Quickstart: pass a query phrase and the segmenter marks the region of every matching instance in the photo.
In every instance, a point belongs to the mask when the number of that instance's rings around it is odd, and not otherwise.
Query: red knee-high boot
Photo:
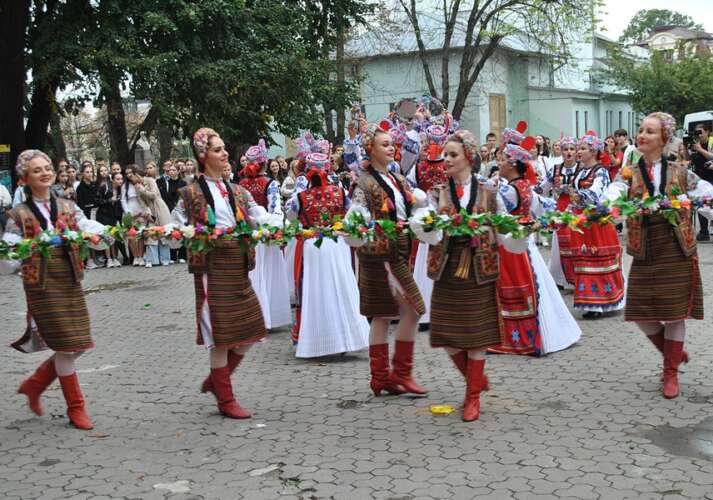
[[[462,419],[467,422],[477,420],[480,414],[480,397],[481,387],[483,383],[482,379],[484,372],[485,360],[467,359],[466,392]]]
[[[653,335],[647,335],[648,338],[653,345],[663,354],[664,352],[664,328],[662,328],[657,334]],[[687,352],[684,349],[682,352],[681,362],[685,364],[689,363],[689,357]]]
[[[41,364],[31,376],[22,383],[17,392],[27,396],[30,409],[39,416],[43,415],[43,408],[40,399],[41,395],[57,377],[54,361],[54,357],[50,357]]]
[[[680,391],[678,379],[678,368],[681,362],[684,343],[679,341],[664,339],[664,359],[663,382],[663,395],[667,398],[674,398],[678,396]]]
[[[452,361],[464,378],[466,377],[467,369],[467,364],[468,356],[466,350],[462,350],[453,355],[449,355]],[[489,384],[489,380],[487,375],[483,374],[482,380],[482,384],[481,391],[487,391],[490,389]]]
[[[227,365],[224,367],[211,369],[211,378],[213,387],[213,391],[216,396],[218,407],[221,413],[229,418],[240,419],[248,418],[252,415],[248,411],[242,408],[235,399],[234,396],[230,379],[230,371]]]
[[[64,397],[68,408],[67,414],[71,422],[76,428],[84,430],[89,430],[93,428],[93,424],[87,412],[86,414],[84,400],[76,373],[66,376],[59,376],[59,379]]]
[[[228,353],[227,358],[228,359],[227,366],[231,375],[240,363],[245,355],[240,354],[236,354],[231,349]],[[201,386],[201,393],[214,392],[210,374],[203,382]]]
[[[390,380],[395,384],[402,386],[406,392],[416,394],[425,394],[429,391],[415,382],[412,377],[414,341],[401,341],[397,340],[395,343],[395,352],[392,361],[393,370],[390,376]]]
[[[392,383],[389,377],[390,373],[389,356],[389,346],[386,342],[385,344],[377,344],[369,346],[370,367],[371,377],[370,385],[375,396],[380,396],[383,390],[391,394],[403,394],[404,390],[397,384]]]

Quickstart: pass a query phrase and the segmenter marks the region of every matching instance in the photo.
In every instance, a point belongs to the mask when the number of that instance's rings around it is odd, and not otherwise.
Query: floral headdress
[[[661,128],[664,145],[670,142],[673,137],[675,132],[676,122],[675,118],[671,115],[667,113],[663,112],[654,112],[647,115],[645,119],[651,118],[655,118],[659,120],[661,124]]]
[[[572,137],[561,134],[559,141],[561,149],[565,146],[571,146],[569,145],[576,147],[577,143],[577,141]]]
[[[533,148],[536,144],[535,138],[531,136],[528,136],[521,141],[520,145],[511,144],[507,144],[503,151],[503,155],[509,163],[514,164],[519,161],[526,165],[526,169],[524,173],[524,179],[532,185],[537,184],[537,177],[531,162],[533,159],[532,155],[529,150]]]
[[[387,133],[379,124],[373,123],[367,123],[364,127],[361,132],[361,145],[367,155],[370,156],[372,150],[375,137],[377,133],[382,132]]]
[[[453,133],[446,142],[451,142],[451,141],[460,143],[463,147],[465,156],[471,166],[474,165],[478,147],[477,141],[474,135],[468,130],[461,129]]]
[[[269,160],[268,150],[264,140],[260,139],[257,145],[252,146],[246,151],[245,156],[250,163],[255,163],[260,165],[265,163]]]
[[[37,149],[29,149],[21,152],[17,158],[16,163],[15,169],[19,177],[25,177],[29,168],[29,162],[36,158],[40,157],[48,161],[52,166],[52,162],[48,155],[42,151]]]
[[[528,125],[526,121],[519,121],[515,129],[505,128],[502,134],[502,138],[503,144],[520,144],[525,138],[524,134],[527,129]]]
[[[294,141],[297,147],[297,152],[295,156],[296,159],[303,160],[311,153],[317,153],[330,154],[332,145],[325,139],[316,139],[311,131],[308,131]]]
[[[219,137],[219,134],[214,130],[210,128],[204,127],[199,129],[194,133],[192,143],[193,148],[196,158],[200,161],[200,157],[206,153],[208,149],[208,145],[210,138],[215,137]]]
[[[597,136],[595,131],[590,130],[581,138],[580,138],[577,144],[578,147],[585,143],[590,149],[599,152],[603,151],[604,147],[604,142]]]

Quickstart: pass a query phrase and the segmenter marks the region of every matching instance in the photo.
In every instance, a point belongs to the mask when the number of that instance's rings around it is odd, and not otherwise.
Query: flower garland
[[[315,239],[315,246],[320,247],[325,238],[335,241],[340,237],[373,241],[377,238],[395,239],[405,231],[414,234],[406,221],[377,220],[367,222],[361,213],[354,212],[345,217],[338,216],[330,220],[324,219],[320,225],[306,228],[295,221],[284,227],[265,225],[253,228],[243,218],[234,228],[219,228],[206,224],[180,226],[174,225],[146,227],[130,216],[126,216],[117,225],[109,226],[103,234],[80,233],[63,228],[43,231],[33,238],[25,238],[14,244],[0,241],[0,260],[24,260],[38,253],[48,258],[50,247],[69,245],[79,249],[82,259],[89,254],[89,246],[110,245],[117,241],[146,238],[163,241],[173,246],[186,246],[191,252],[207,252],[212,249],[216,240],[236,240],[247,247],[260,244],[284,246],[296,238]],[[566,227],[578,232],[595,224],[603,225],[614,223],[621,217],[633,217],[660,214],[674,226],[678,224],[681,211],[697,208],[713,208],[713,198],[690,198],[684,194],[672,193],[672,198],[660,195],[628,200],[625,195],[616,200],[587,206],[578,214],[566,211],[548,211],[536,219],[505,214],[468,214],[464,210],[452,216],[429,210],[417,221],[425,232],[442,230],[452,237],[478,238],[491,228],[501,234],[509,234],[514,238],[521,238],[537,232],[551,232]]]

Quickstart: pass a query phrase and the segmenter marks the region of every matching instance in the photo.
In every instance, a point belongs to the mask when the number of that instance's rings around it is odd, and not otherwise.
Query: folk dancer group
[[[627,284],[623,279],[622,254],[613,225],[593,226],[580,233],[562,229],[555,235],[549,271],[531,237],[518,239],[489,230],[475,240],[424,228],[425,214],[489,213],[536,217],[552,207],[580,212],[586,204],[627,196],[632,199],[660,194],[713,196],[713,186],[662,155],[676,125],[670,115],[655,112],[643,121],[637,137],[639,163],[624,166],[612,183],[597,160],[603,143],[592,131],[578,140],[562,139],[563,162],[538,180],[534,173],[530,151],[533,139],[519,130],[506,129],[498,161],[499,178],[488,179],[478,174],[477,139],[443,112],[431,116],[421,110],[408,128],[394,116],[382,124],[351,123],[344,155],[356,179],[347,193],[330,172],[329,145],[306,136],[301,142],[301,173],[294,193],[286,206],[286,217],[311,227],[340,214],[359,213],[366,220],[387,219],[409,225],[418,242],[402,231],[395,241],[382,236],[370,241],[346,237],[317,246],[311,240],[299,239],[290,247],[286,260],[278,247],[250,248],[231,240],[216,240],[212,252],[189,252],[188,270],[194,277],[197,342],[209,350],[210,372],[200,390],[214,394],[220,413],[231,418],[249,418],[251,414],[236,401],[230,378],[252,345],[265,337],[269,328],[290,323],[287,276],[292,277],[299,310],[293,333],[298,356],[313,357],[368,348],[373,394],[428,393],[413,377],[414,345],[420,317],[429,312],[431,347],[443,347],[466,382],[463,421],[479,419],[480,393],[490,387],[485,371],[486,352],[541,355],[565,349],[580,339],[581,331],[563,301],[556,285],[574,287],[574,305],[589,317],[624,308],[626,321],[634,321],[663,354],[663,395],[669,399],[679,394],[678,366],[689,359],[684,347],[686,318],[703,319],[702,291],[694,233],[685,210],[674,227],[659,215],[629,217],[627,250],[634,259]],[[28,311],[26,333],[12,346],[25,353],[46,349],[55,351],[19,388],[34,413],[42,415],[41,394],[59,377],[71,424],[80,429],[92,429],[73,363],[79,355],[93,347],[87,310],[81,291],[82,261],[72,247],[56,246],[47,257],[38,253],[23,261],[0,261],[3,271],[14,272],[21,266]],[[282,226],[285,217],[275,197],[280,188],[263,175],[267,156],[263,142],[249,149],[246,176],[237,186],[221,178],[229,157],[219,133],[203,127],[193,135],[193,149],[202,174],[183,190],[172,215],[174,224],[209,224],[226,230],[241,224]],[[12,211],[3,239],[10,244],[56,227],[101,234],[106,227],[87,218],[72,202],[54,198],[49,192],[55,176],[50,158],[39,150],[28,150],[19,155],[17,169],[28,199]],[[392,320],[398,320],[393,357],[389,357],[388,331]],[[713,219],[709,209],[698,212]]]

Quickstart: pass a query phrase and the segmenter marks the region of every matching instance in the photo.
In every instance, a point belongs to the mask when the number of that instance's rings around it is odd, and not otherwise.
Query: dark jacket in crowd
[[[179,178],[174,180],[167,177],[163,177],[157,180],[157,184],[163,200],[166,204],[169,210],[169,212],[173,210],[178,202],[179,197],[178,190],[187,185],[187,184],[184,180]]]
[[[83,181],[81,181],[76,189],[76,202],[79,208],[83,210],[87,218],[91,217],[91,210],[96,207],[97,187],[95,183],[88,184]]]
[[[118,193],[116,200],[112,200],[113,194],[113,189],[111,184],[99,184],[97,190],[96,203],[98,207],[96,218],[97,221],[105,225],[114,225],[121,221],[123,213],[120,196]]]

